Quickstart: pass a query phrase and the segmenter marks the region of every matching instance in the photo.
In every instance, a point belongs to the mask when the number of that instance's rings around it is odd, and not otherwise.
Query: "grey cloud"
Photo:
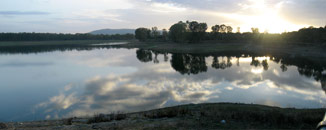
[[[0,62],[0,67],[22,67],[37,66],[49,66],[55,64],[51,62],[24,62],[18,61],[14,61],[12,62],[7,63],[3,63],[1,64]]]
[[[282,9],[282,16],[286,19],[288,19],[296,23],[305,24],[325,24],[326,1],[324,0],[291,0],[284,4],[284,5]]]
[[[0,11],[0,15],[8,16],[12,16],[27,15],[48,15],[51,13],[47,12],[35,11]]]

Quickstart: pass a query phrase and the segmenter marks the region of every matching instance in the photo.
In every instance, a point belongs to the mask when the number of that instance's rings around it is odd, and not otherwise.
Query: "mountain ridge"
[[[97,35],[103,34],[108,35],[121,34],[119,35],[128,34],[135,34],[135,30],[137,29],[111,29],[107,28],[109,29],[103,29],[95,30],[88,33],[92,34]]]

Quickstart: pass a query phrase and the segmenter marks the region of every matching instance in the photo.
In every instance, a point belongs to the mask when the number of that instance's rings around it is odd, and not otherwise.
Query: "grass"
[[[116,120],[116,121],[123,120],[127,118],[127,115],[123,113],[114,113],[106,115],[104,114],[98,114],[93,117],[87,120],[89,121],[87,122],[88,124],[97,123],[104,122],[108,122]]]
[[[90,129],[94,128],[109,129],[185,129],[316,129],[317,124],[322,120],[326,109],[305,109],[283,108],[265,106],[261,105],[247,104],[221,103],[215,103],[211,104],[193,104],[171,107],[147,111],[123,114],[125,113],[98,114],[90,118],[71,118],[58,121],[47,121],[24,123],[22,125],[14,126],[18,123],[11,123],[9,128],[30,129],[40,128],[45,129],[57,129],[59,125],[60,128],[73,129]],[[88,119],[87,122],[79,122],[75,125],[74,122],[82,119]],[[221,123],[222,119],[226,121],[226,123]],[[62,122],[62,124],[58,124],[58,122]]]
[[[202,128],[200,127],[209,128],[215,128],[215,127],[235,129],[241,128],[250,129],[260,129],[264,128],[273,129],[314,129],[318,123],[322,120],[326,109],[293,109],[291,108],[283,109],[276,107],[270,107],[259,105],[233,104],[223,103],[221,104],[211,104],[189,105],[168,108],[145,112],[143,113],[145,117],[153,119],[166,118],[186,118],[182,120],[193,122],[193,127]],[[218,123],[222,120],[226,120],[228,122],[225,124]]]

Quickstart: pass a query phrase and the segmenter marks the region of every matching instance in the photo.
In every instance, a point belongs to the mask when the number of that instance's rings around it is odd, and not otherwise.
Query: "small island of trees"
[[[157,27],[153,27],[152,29],[144,28],[138,28],[135,32],[135,36],[139,41],[144,42],[154,41],[157,42],[164,42],[187,43],[199,43],[204,41],[207,42],[234,42],[257,43],[271,43],[275,42],[282,43],[291,43],[295,44],[306,43],[310,43],[319,44],[326,43],[326,26],[318,28],[313,27],[303,28],[297,31],[291,32],[286,32],[279,34],[270,34],[266,32],[261,33],[258,28],[251,28],[252,32],[248,32],[240,33],[240,28],[239,26],[234,34],[233,27],[223,24],[219,25],[215,25],[211,27],[211,32],[207,32],[208,27],[206,23],[200,23],[196,21],[187,21],[185,22],[181,21],[174,24],[170,27],[168,32],[165,28],[161,31],[158,31]]]

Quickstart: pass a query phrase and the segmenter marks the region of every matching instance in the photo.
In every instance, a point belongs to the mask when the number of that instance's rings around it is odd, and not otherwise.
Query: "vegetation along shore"
[[[123,113],[99,114],[92,117],[74,117],[65,119],[28,122],[15,122],[1,123],[1,128],[10,129],[65,129],[69,130],[98,129],[315,129],[317,125],[323,118],[325,109],[305,109],[283,108],[264,106],[261,105],[247,104],[217,103],[219,104],[194,104],[184,105],[153,110],[133,113]]]

